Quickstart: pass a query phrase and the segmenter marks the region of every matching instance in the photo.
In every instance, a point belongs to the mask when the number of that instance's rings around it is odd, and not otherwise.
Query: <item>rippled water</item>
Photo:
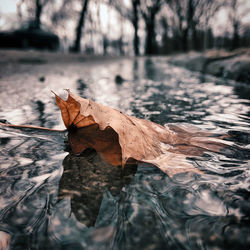
[[[167,64],[167,58],[154,58],[124,59],[96,63],[23,65],[19,64],[14,74],[2,76],[0,80],[0,118],[15,124],[32,124],[54,128],[63,128],[60,114],[50,90],[66,96],[63,89],[69,88],[76,94],[119,109],[129,114],[162,124],[171,123],[188,123],[213,132],[230,133],[234,144],[230,153],[218,154],[209,152],[202,158],[192,160],[194,165],[205,171],[203,175],[187,173],[179,174],[172,179],[155,167],[145,164],[129,167],[122,175],[120,168],[113,168],[103,161],[91,150],[78,157],[70,154],[65,132],[58,133],[21,129],[0,128],[0,135],[0,186],[0,238],[3,244],[10,238],[10,249],[181,249],[250,249],[250,138],[249,129],[250,101],[249,88],[244,85],[195,73]],[[123,77],[124,81],[115,81],[117,74]]]

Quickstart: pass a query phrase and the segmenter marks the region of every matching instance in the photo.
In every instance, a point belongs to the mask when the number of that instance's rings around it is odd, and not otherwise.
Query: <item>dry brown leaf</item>
[[[68,136],[72,151],[76,154],[83,152],[86,148],[94,148],[100,155],[104,159],[113,166],[120,165],[124,166],[126,163],[143,162],[154,164],[170,176],[178,173],[190,171],[192,172],[201,173],[198,169],[193,166],[187,159],[187,157],[194,156],[202,156],[205,151],[211,151],[218,152],[225,146],[222,141],[213,137],[213,133],[203,132],[193,127],[169,125],[170,126],[162,126],[153,122],[126,115],[120,111],[94,102],[75,95],[68,90],[68,99],[65,101],[55,94],[57,104],[60,109],[64,123],[69,132]]]

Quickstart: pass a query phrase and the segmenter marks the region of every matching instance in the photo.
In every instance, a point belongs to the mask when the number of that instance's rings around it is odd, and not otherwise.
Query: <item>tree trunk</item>
[[[140,40],[139,42],[138,29],[138,19],[139,21],[138,14],[138,7],[140,2],[138,1],[140,0],[134,0],[132,1],[133,7],[133,18],[134,34],[134,39],[133,43],[134,49],[134,53],[137,57],[139,54],[139,44]]]
[[[151,14],[147,20],[145,20],[146,27],[146,31],[145,54],[147,55],[151,55],[155,53],[156,53],[156,49],[155,32],[155,14],[157,13],[151,13]]]
[[[193,3],[194,4],[193,0],[189,0],[188,2],[187,13],[187,27],[183,30],[182,41],[182,47],[184,52],[187,52],[189,48],[188,43],[189,39],[188,38],[190,30],[192,30],[193,26],[194,9]]]
[[[154,49],[155,43],[155,34],[154,27],[155,29],[154,21],[152,22],[150,21],[146,26],[147,28],[146,33],[147,31],[146,38],[146,49],[145,54],[148,55],[152,55],[155,51],[155,47]]]
[[[104,35],[103,38],[103,55],[107,55],[107,49],[109,45],[109,43],[108,39],[106,35]]]
[[[238,28],[239,26],[237,21],[234,21],[233,28],[233,36],[231,49],[233,50],[239,48],[240,43],[239,28]]]
[[[40,28],[41,20],[42,9],[43,7],[40,1],[41,0],[36,0],[36,5],[35,20],[35,28],[39,29]]]
[[[162,3],[161,0],[154,0],[156,1],[152,1],[152,5],[151,6],[147,6],[147,10],[146,12],[142,11],[142,15],[145,22],[146,30],[145,52],[146,55],[151,55],[157,52],[155,36],[155,18],[160,9]]]
[[[119,54],[122,55],[126,54],[124,53],[123,44],[123,37],[121,36],[118,41]]]
[[[192,48],[196,51],[200,51],[202,46],[200,41],[198,41],[197,32],[196,27],[192,27]]]
[[[71,50],[74,52],[79,52],[81,49],[80,42],[81,44],[82,31],[84,27],[85,15],[87,11],[87,8],[89,0],[83,0],[82,4],[82,8],[79,19],[78,24],[76,30],[76,35],[74,45],[73,45]]]
[[[122,55],[126,54],[124,53],[124,49],[123,45],[124,47],[123,37],[124,33],[123,35],[123,17],[121,14],[120,19],[120,30],[121,32],[120,37],[118,41],[119,54]]]
[[[182,37],[182,48],[183,52],[187,52],[188,48],[188,30],[189,32],[188,28],[186,28],[183,30]]]

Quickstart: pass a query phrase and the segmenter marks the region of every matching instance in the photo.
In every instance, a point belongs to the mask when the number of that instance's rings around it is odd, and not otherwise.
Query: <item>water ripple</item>
[[[0,230],[11,234],[11,249],[122,249],[246,249],[250,244],[249,231],[250,215],[250,139],[249,130],[250,100],[242,93],[240,85],[235,86],[222,80],[192,72],[168,64],[166,58],[139,58],[134,60],[126,59],[97,65],[73,64],[63,69],[58,65],[38,65],[31,71],[26,64],[22,66],[25,72],[7,76],[0,80],[4,91],[0,91],[0,118],[5,119],[12,123],[33,124],[55,128],[63,128],[60,112],[48,91],[52,89],[63,95],[63,91],[57,89],[69,88],[75,93],[121,110],[131,115],[152,120],[163,125],[169,123],[188,123],[219,134],[229,133],[231,137],[228,148],[219,154],[208,152],[202,157],[188,159],[205,174],[184,173],[176,175],[172,179],[155,167],[148,164],[139,164],[137,169],[129,169],[121,178],[121,169],[108,166],[93,152],[88,152],[84,155],[75,156],[63,151],[68,148],[65,133],[51,133],[26,130],[0,129],[0,150]],[[38,71],[46,76],[46,85],[36,80]],[[118,84],[115,80],[118,74],[123,78],[123,82]]]

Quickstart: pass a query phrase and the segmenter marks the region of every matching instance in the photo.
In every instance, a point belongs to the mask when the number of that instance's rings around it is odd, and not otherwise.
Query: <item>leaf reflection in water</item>
[[[112,197],[116,197],[124,186],[130,182],[136,171],[136,166],[130,166],[122,172],[121,168],[111,166],[102,161],[95,151],[87,150],[80,157],[69,154],[65,157],[65,153],[62,154],[65,133],[37,131],[30,129],[16,129],[4,127],[1,131],[0,144],[5,147],[0,154],[1,161],[0,178],[1,190],[0,195],[0,228],[1,236],[0,246],[6,248],[9,243],[11,249],[59,249],[67,246],[74,249],[81,249],[85,246],[95,244],[93,237],[100,240],[110,238],[113,230],[109,230],[105,227],[94,228],[101,204],[105,191]]]
[[[71,201],[71,209],[77,220],[89,227],[95,225],[96,218],[97,218],[103,197],[104,192],[109,191],[114,196],[118,196],[124,185],[129,184],[136,171],[136,165],[130,165],[123,170],[119,167],[111,166],[107,163],[93,150],[87,149],[80,157],[70,154],[63,160],[64,171],[59,186],[59,198],[62,199],[66,197],[69,197]]]

